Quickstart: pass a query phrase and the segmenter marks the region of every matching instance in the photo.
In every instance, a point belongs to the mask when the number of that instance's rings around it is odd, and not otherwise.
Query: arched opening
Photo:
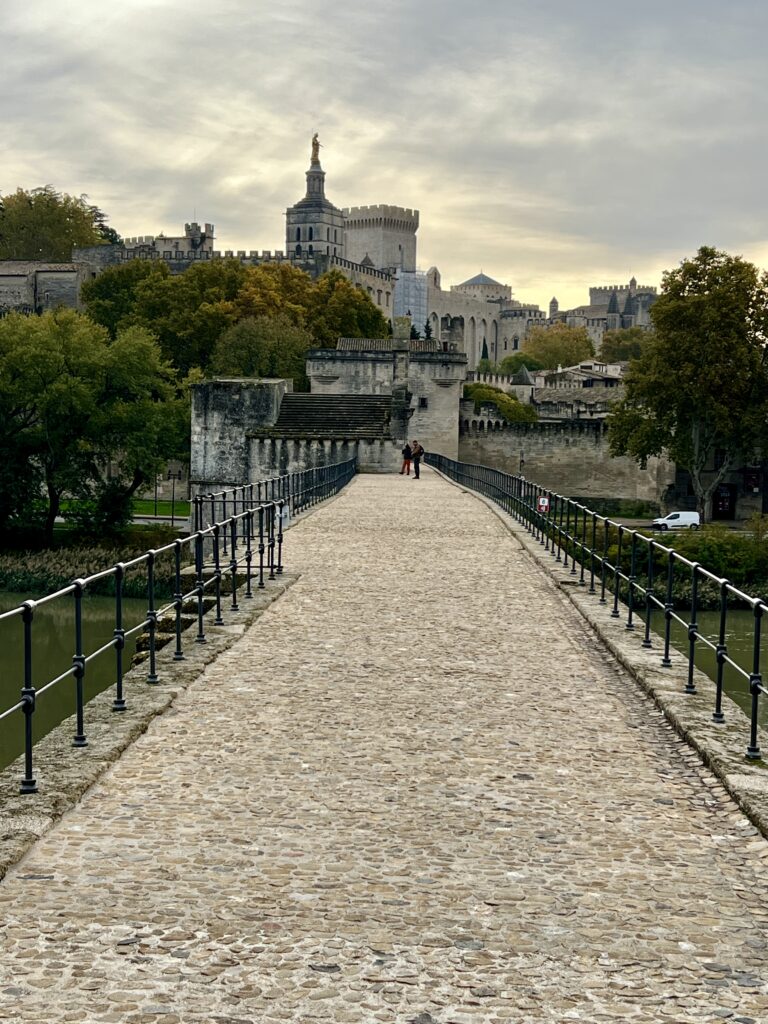
[[[302,249],[300,244],[297,244],[295,248],[295,253],[297,256],[301,256]]]
[[[308,230],[308,241],[312,241],[314,237],[314,231],[312,226],[310,226]]]
[[[301,240],[301,229],[302,228],[298,227],[296,229],[295,238],[296,242]]]
[[[313,247],[314,246],[310,245],[308,247],[308,253],[309,255],[313,255]],[[311,233],[311,228],[310,231]]]
[[[476,326],[475,317],[470,317],[469,322],[468,357],[468,366],[474,370],[477,366],[478,361],[477,345]]]

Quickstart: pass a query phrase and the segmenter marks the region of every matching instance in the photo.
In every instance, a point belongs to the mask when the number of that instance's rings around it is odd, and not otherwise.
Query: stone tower
[[[345,257],[345,240],[344,217],[341,210],[333,205],[325,196],[325,173],[321,166],[319,156],[319,143],[314,136],[310,166],[306,173],[307,188],[304,198],[286,210],[286,254],[300,256],[318,254]]]
[[[388,205],[373,205],[344,209],[346,236],[346,257],[354,262],[363,263],[366,257],[375,268],[381,270],[412,272],[416,270],[417,232],[419,224],[419,211]]]
[[[549,306],[549,319],[552,320],[556,317],[559,311],[559,304],[557,298],[553,297],[550,301]]]

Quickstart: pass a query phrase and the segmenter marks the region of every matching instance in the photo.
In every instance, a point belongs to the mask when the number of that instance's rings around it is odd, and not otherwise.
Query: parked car
[[[695,530],[699,528],[700,524],[700,516],[698,512],[686,511],[675,511],[662,518],[657,518],[652,521],[652,528],[664,531],[672,529],[690,529]]]

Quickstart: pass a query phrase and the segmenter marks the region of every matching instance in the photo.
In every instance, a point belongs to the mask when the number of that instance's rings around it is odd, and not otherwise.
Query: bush
[[[514,396],[507,393],[500,389],[484,383],[479,382],[464,385],[464,399],[474,400],[475,413],[479,413],[482,405],[491,405],[505,421],[510,423],[521,422],[535,422],[539,419],[533,407],[522,403]]]

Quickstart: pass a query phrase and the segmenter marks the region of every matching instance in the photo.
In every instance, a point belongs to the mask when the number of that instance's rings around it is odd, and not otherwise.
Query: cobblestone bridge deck
[[[287,559],[303,577],[132,746],[115,766],[0,884],[0,1019],[29,1022],[220,1022],[455,1022],[768,1021],[765,843],[629,680],[611,665],[576,613],[491,509],[427,470],[421,479],[364,476],[289,532]]]

